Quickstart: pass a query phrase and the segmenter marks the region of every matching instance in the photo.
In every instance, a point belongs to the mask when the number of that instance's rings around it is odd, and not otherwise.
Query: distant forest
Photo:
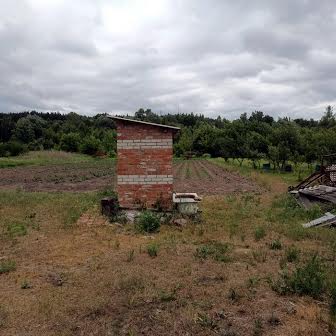
[[[203,115],[189,114],[173,114],[159,115],[148,109],[139,109],[135,114],[134,119],[176,126],[181,128],[174,145],[174,152],[176,156],[205,156],[229,158],[236,159],[241,165],[245,159],[250,159],[255,167],[259,166],[262,158],[269,160],[275,168],[282,169],[288,161],[298,164],[304,162],[310,164],[317,161],[325,154],[336,153],[336,118],[332,107],[328,106],[323,116],[319,121],[315,120],[280,118],[276,120],[260,111],[252,112],[249,116],[245,113],[238,119],[231,121],[220,117],[210,118]],[[114,121],[104,114],[100,114],[93,117],[84,116],[74,113],[65,114],[55,113],[41,113],[34,111],[18,113],[0,113],[0,156],[15,156],[30,150],[54,149],[100,156],[104,155],[115,156],[116,148],[116,133]]]

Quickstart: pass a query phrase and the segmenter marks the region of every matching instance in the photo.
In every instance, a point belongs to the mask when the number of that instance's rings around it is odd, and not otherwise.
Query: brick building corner
[[[159,208],[170,210],[173,205],[172,199],[173,189],[173,136],[180,128],[165,125],[150,123],[129,119],[117,117],[111,117],[115,122],[117,126],[117,189],[119,201],[121,207],[131,209],[146,208],[150,209]]]

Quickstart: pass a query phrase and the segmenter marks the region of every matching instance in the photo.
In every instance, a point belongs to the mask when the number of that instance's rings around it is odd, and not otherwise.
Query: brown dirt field
[[[132,227],[112,224],[100,215],[97,206],[83,213],[73,226],[65,228],[42,207],[37,206],[32,210],[29,204],[18,210],[23,218],[30,218],[33,211],[39,223],[38,228],[29,227],[26,235],[10,239],[0,234],[0,261],[8,259],[16,261],[16,270],[0,275],[0,336],[133,336],[137,335],[216,336],[306,336],[335,335],[330,330],[330,325],[327,298],[315,300],[306,296],[288,295],[282,297],[272,290],[269,281],[278,277],[279,265],[285,254],[285,248],[294,244],[302,250],[302,258],[316,250],[330,258],[327,245],[316,239],[303,239],[298,242],[280,234],[267,223],[262,215],[274,197],[285,190],[286,186],[281,180],[271,176],[254,176],[249,180],[205,161],[191,161],[176,163],[176,185],[179,191],[193,191],[206,196],[201,203],[203,219],[201,223],[190,222],[183,228],[163,224],[159,233],[150,235],[136,234]],[[212,241],[227,242],[230,247],[230,259],[226,262],[219,262],[211,259],[201,260],[195,257],[197,247]],[[53,191],[53,182],[48,179],[48,166],[34,171],[45,177],[42,182]],[[258,224],[267,227],[266,237],[255,242],[254,233]],[[158,257],[152,258],[147,254],[147,245],[153,243],[159,246]],[[15,219],[15,207],[0,205],[0,215],[12,214]],[[279,237],[283,245],[282,250],[270,250],[269,243]],[[65,171],[58,170],[65,180],[76,187],[78,176],[68,178]],[[267,187],[268,193],[241,196],[241,191],[257,191]],[[28,185],[35,191],[33,181],[27,177],[14,187]],[[223,197],[219,194],[230,195],[237,192],[233,198]],[[89,164],[83,176],[93,169]],[[77,164],[66,171],[73,173]],[[30,288],[21,288],[26,281]],[[257,259],[261,253],[264,260]],[[295,265],[289,264],[291,270]]]
[[[0,276],[1,307],[5,307],[6,318],[0,334],[4,336],[113,335],[235,335],[306,336],[328,335],[327,306],[323,303],[306,297],[280,296],[271,290],[267,278],[276,277],[284,251],[270,251],[265,241],[255,242],[247,230],[244,243],[237,237],[229,238],[225,231],[218,231],[212,227],[201,234],[192,222],[182,232],[173,227],[163,227],[159,235],[143,236],[112,225],[94,211],[83,214],[72,230],[56,230],[51,228],[43,232],[33,231],[27,236],[19,238],[14,246],[8,245],[2,249],[2,256],[17,260],[17,271]],[[233,247],[230,262],[224,263],[209,260],[201,261],[193,257],[198,244],[219,239],[219,235]],[[160,246],[158,258],[151,258],[146,252],[146,245],[155,240]],[[203,205],[206,218],[213,212],[213,200],[207,198]],[[253,251],[265,250],[266,262],[254,262]],[[25,279],[33,286],[27,290],[19,288]],[[301,242],[309,250],[314,250],[317,243]],[[256,330],[256,321],[260,321],[262,329],[258,334]],[[224,203],[217,198],[217,207],[222,208]],[[254,285],[249,285],[250,279],[258,279]],[[134,251],[134,259],[129,259],[130,251]],[[277,318],[276,323],[272,324],[272,316]],[[60,280],[62,286],[53,280]],[[237,294],[232,298],[232,290]],[[273,239],[272,233],[268,240]]]
[[[234,194],[244,192],[253,192],[260,191],[261,187],[250,179],[244,177],[235,172],[229,171],[217,165],[205,160],[191,160],[187,161],[179,162],[174,165],[174,190],[177,192],[195,192],[202,196],[209,195],[219,195]]]
[[[94,163],[83,163],[56,165],[7,168],[0,169],[0,189],[21,189],[27,191],[92,191],[104,189],[108,186],[114,186],[115,182],[115,164],[111,161],[105,161]]]
[[[58,165],[38,166],[28,167],[6,168],[0,170],[0,189],[21,189],[27,191],[74,191],[76,192],[101,190],[107,187],[115,187],[115,167],[114,163],[110,161],[106,162],[102,161],[97,163],[82,163]],[[244,192],[253,192],[261,189],[257,184],[235,172],[228,171],[223,168],[205,160],[190,160],[174,164],[174,190],[177,192],[195,192],[202,196],[209,195],[224,194]]]

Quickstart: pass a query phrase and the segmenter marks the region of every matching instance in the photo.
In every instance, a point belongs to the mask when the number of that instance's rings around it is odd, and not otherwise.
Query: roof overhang
[[[119,121],[135,123],[147,125],[154,126],[158,127],[172,130],[173,132],[177,132],[181,129],[178,127],[154,123],[137,120],[126,118],[109,115],[106,115],[110,118],[114,120]]]

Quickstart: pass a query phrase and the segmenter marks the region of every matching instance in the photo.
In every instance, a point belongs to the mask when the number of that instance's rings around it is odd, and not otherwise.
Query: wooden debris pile
[[[289,193],[294,196],[299,204],[307,210],[317,203],[323,203],[336,204],[336,154],[331,154],[322,158],[322,162],[319,170],[315,172],[295,187],[289,187]],[[303,224],[303,228],[320,227],[336,227],[336,215],[328,212],[321,217],[307,223]]]
[[[307,209],[309,209],[313,204],[317,202],[324,203],[328,202],[336,204],[336,154],[332,154],[323,157],[321,165],[319,171],[315,172],[295,187],[289,187],[289,193],[293,194],[300,205]]]

